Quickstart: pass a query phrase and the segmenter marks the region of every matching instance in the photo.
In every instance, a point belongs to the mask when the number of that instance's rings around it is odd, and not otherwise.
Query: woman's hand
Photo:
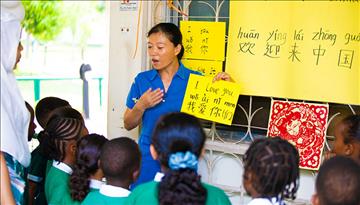
[[[149,88],[140,98],[136,104],[138,104],[137,107],[139,109],[143,110],[143,111],[156,105],[162,101],[163,101],[163,98],[164,94],[162,89],[158,88],[156,90],[152,91],[152,88]]]
[[[132,109],[127,108],[125,111],[124,116],[124,125],[125,129],[130,130],[131,130],[136,127],[141,123],[142,117],[145,110],[154,106],[160,103],[163,99],[164,93],[162,92],[164,91],[159,88],[153,91],[152,90],[150,87],[140,98]]]
[[[224,72],[219,72],[215,77],[214,75],[213,82],[221,80],[224,80],[230,82],[234,82],[228,73]]]

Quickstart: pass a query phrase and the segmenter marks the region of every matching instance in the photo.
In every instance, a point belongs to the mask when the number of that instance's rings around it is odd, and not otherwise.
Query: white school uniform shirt
[[[68,165],[62,162],[57,161],[53,160],[52,166],[70,175],[71,175],[73,171],[71,167]]]
[[[103,185],[102,185],[99,191],[101,194],[110,197],[128,197],[128,196],[131,192],[128,190],[121,187],[114,186],[105,184]]]
[[[105,184],[103,181],[92,179],[90,179],[90,182],[89,187],[92,189],[98,189],[98,191],[101,187],[101,186]]]
[[[166,175],[164,173],[158,172],[157,172],[154,178],[154,181],[157,182],[161,182],[162,178]]]
[[[17,84],[13,71],[15,64],[18,45],[20,40],[21,30],[20,22],[24,16],[24,9],[22,6],[21,2],[5,2],[1,1],[1,56],[0,60],[1,64],[1,139],[1,151],[9,154],[16,159],[19,163],[25,167],[29,167],[31,156],[27,140],[28,136],[28,130],[30,118],[30,114],[26,108],[24,99],[23,99]]]
[[[285,204],[282,200],[278,201],[276,201],[276,197],[272,197],[271,199],[267,198],[255,198],[250,201],[247,205],[285,205]]]

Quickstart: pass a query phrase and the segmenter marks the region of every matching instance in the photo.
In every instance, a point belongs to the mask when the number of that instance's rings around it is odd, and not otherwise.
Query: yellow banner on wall
[[[181,109],[182,112],[188,113],[200,118],[224,124],[231,125],[237,104],[237,102],[240,92],[240,88],[237,84],[225,81],[220,81],[212,82],[213,77],[208,77],[191,74],[188,82],[187,87]]]
[[[182,33],[183,37],[183,45],[185,49],[183,58],[194,59],[215,60],[220,61],[224,61],[225,51],[225,36],[226,26],[225,22],[215,22],[193,21],[180,21],[180,29]]]
[[[226,70],[241,86],[242,94],[251,95],[280,97],[285,98],[351,104],[360,104],[360,3],[352,1],[230,1],[230,18]]]
[[[213,61],[201,60],[197,60],[183,59],[181,62],[188,68],[193,70],[198,71],[202,73],[206,76],[214,76],[220,72],[222,72],[222,66],[223,62],[221,61]]]

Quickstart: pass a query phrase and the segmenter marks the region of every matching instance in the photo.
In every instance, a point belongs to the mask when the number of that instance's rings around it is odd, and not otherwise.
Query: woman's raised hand
[[[137,103],[139,104],[139,108],[143,110],[145,110],[152,107],[156,105],[162,101],[163,101],[163,98],[164,94],[162,89],[158,88],[156,90],[152,90],[152,88],[150,88],[142,95]]]
[[[214,76],[213,81],[213,82],[221,80],[230,81],[228,82],[233,82],[233,81],[229,74],[225,72],[219,72],[218,74]]]

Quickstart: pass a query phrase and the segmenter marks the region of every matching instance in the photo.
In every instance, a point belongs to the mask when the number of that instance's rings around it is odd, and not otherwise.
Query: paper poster
[[[299,167],[305,169],[314,170],[318,170],[321,162],[322,153],[325,142],[326,132],[326,127],[329,109],[327,104],[317,104],[274,100],[272,102],[267,136],[272,137],[278,136],[289,141],[291,143],[295,145],[300,155]]]
[[[193,70],[198,71],[202,73],[206,76],[214,76],[220,72],[222,72],[222,66],[223,62],[221,61],[215,61],[199,60],[195,60],[183,59],[181,62],[188,68]]]
[[[224,61],[225,51],[225,32],[226,26],[225,22],[221,22],[187,21],[180,21],[180,29],[182,33],[183,37],[183,45],[185,50],[183,58],[192,59],[198,59],[211,60]]]
[[[231,1],[226,65],[225,69],[242,88],[242,94],[249,95],[278,97],[285,98],[360,105],[360,3],[356,1]]]
[[[224,124],[231,125],[235,110],[237,106],[237,102],[240,92],[240,88],[237,84],[230,82],[224,81],[220,81],[212,82],[213,77],[208,77],[192,74],[191,73],[188,83],[184,98],[181,109],[181,112],[189,113],[199,118],[208,120]]]

